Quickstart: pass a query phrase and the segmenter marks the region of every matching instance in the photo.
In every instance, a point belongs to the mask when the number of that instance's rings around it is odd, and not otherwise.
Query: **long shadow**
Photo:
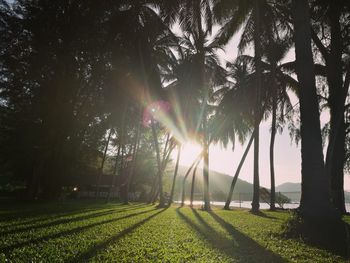
[[[111,237],[106,240],[91,247],[90,249],[83,253],[73,258],[66,262],[72,263],[81,262],[86,262],[100,251],[106,248],[119,239],[123,237],[128,234],[132,233],[135,229],[139,227],[166,210],[168,208],[164,208],[151,215],[129,227],[123,230],[119,233],[116,235]]]
[[[184,221],[191,227],[201,236],[206,240],[207,240],[212,247],[219,250],[228,256],[235,260],[235,262],[260,262],[286,262],[283,258],[265,249],[252,239],[232,227],[232,225],[228,232],[228,227],[222,227],[232,236],[232,240],[223,235],[219,233],[205,221],[195,209],[192,209],[194,215],[199,224],[195,223],[182,213],[179,207],[176,211],[182,220]],[[212,215],[214,212],[208,212]]]
[[[278,218],[271,216],[266,214],[261,211],[255,212],[249,211],[249,213],[255,216],[257,216],[270,219],[277,219],[278,221]]]
[[[105,207],[96,207],[98,208],[80,209],[75,209],[72,211],[67,212],[57,213],[57,211],[48,212],[46,211],[31,211],[26,214],[22,212],[22,213],[19,212],[12,214],[12,216],[5,218],[7,219],[0,220],[0,222],[3,222],[17,219],[22,217],[22,218],[29,215],[30,217],[31,215],[35,216],[35,218],[20,222],[1,226],[3,227],[10,228],[17,227],[30,224],[34,224],[41,221],[44,221],[52,219],[53,217],[60,218],[64,217],[77,215],[79,214],[91,212],[99,210],[106,209]],[[144,204],[135,204],[137,205],[127,206],[121,205],[117,207],[109,209],[109,210],[117,212],[131,211],[132,210],[139,209],[144,206],[146,207],[148,205]],[[46,215],[46,217],[40,217],[40,215]]]
[[[61,219],[52,221],[47,223],[39,224],[32,226],[28,226],[14,229],[6,231],[0,232],[0,235],[5,235],[18,233],[23,232],[30,230],[35,230],[46,227],[51,227],[56,226],[62,224],[70,223],[82,220],[90,219],[91,218],[98,217],[114,213],[117,212],[113,209],[111,209],[106,211],[93,213],[83,216],[77,216],[79,217]]]
[[[209,213],[215,221],[219,223],[232,237],[236,238],[237,242],[242,246],[246,246],[244,247],[250,248],[250,250],[254,250],[256,254],[260,255],[266,259],[266,262],[287,262],[286,260],[270,251],[267,250],[261,246],[255,241],[246,235],[236,229],[230,224],[224,220],[212,211],[209,212]],[[260,213],[266,216],[267,218],[272,218],[262,213]],[[264,261],[260,258],[258,262],[262,262]]]
[[[106,224],[118,221],[124,219],[151,212],[158,209],[154,208],[153,208],[152,209],[144,211],[126,215],[121,217],[115,218],[110,219],[94,223],[84,226],[82,226],[67,230],[59,232],[59,233],[47,235],[39,238],[29,240],[11,245],[5,246],[0,248],[0,253],[8,254],[10,252],[15,249],[23,247],[30,244],[36,244],[41,242],[46,241],[64,236],[78,233],[90,228],[105,224]]]

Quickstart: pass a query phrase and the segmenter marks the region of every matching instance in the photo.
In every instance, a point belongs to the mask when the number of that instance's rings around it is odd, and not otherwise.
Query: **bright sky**
[[[287,127],[282,134],[277,133],[275,141],[275,174],[276,186],[286,182],[301,182],[301,163],[300,142],[298,146],[291,141]],[[237,141],[234,152],[232,150],[232,144],[228,145],[227,149],[223,149],[220,145],[213,145],[210,147],[209,168],[213,170],[233,176],[243,153],[246,145],[240,145]],[[271,121],[268,120],[260,125],[260,185],[266,187],[270,188],[269,144],[270,142],[270,125]],[[240,174],[239,178],[252,183],[253,181],[253,144],[249,153]],[[239,38],[237,35],[229,42],[224,51],[218,51],[222,60],[231,61],[237,57],[237,47]],[[188,146],[179,162],[183,165],[190,165],[199,149],[193,146]],[[344,186],[345,190],[350,190],[350,175],[346,174],[344,180]],[[294,49],[285,57],[285,61],[294,61]],[[321,116],[321,124],[327,123],[328,118],[328,114],[324,112]],[[293,102],[298,102],[295,98]]]

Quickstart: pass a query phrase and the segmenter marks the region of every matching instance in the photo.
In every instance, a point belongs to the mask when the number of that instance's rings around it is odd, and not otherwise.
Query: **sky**
[[[291,142],[288,129],[286,127],[281,134],[277,133],[275,141],[275,176],[276,186],[288,182],[292,182],[296,183],[301,182],[301,161],[300,142],[297,146],[295,142]],[[209,159],[209,169],[213,170],[233,176],[246,146],[236,142],[235,149],[236,150],[232,151],[232,144],[229,144],[227,148],[223,148],[219,145],[212,145],[210,148]],[[260,124],[260,152],[259,156],[260,160],[259,164],[260,182],[261,186],[269,188],[270,184],[269,146],[270,142],[270,130],[271,120],[270,119]],[[239,40],[239,33],[233,37],[226,47],[224,51],[219,51],[219,56],[222,61],[231,61],[237,57],[238,50],[237,47]],[[252,183],[253,181],[253,144],[241,171],[239,178]],[[183,153],[183,157],[179,160],[181,165],[190,165],[197,149],[192,145],[187,153]],[[344,180],[344,189],[350,191],[350,175],[346,174]],[[326,112],[321,114],[321,126],[328,122],[329,114]],[[293,61],[295,57],[294,50],[291,50],[283,61]],[[292,100],[293,105],[298,101],[295,96]],[[213,29],[214,33],[218,30]]]

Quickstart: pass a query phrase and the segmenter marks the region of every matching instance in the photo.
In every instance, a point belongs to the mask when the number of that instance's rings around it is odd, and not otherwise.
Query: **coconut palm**
[[[256,64],[256,90],[254,98],[255,104],[256,106],[254,110],[254,131],[255,129],[254,138],[254,189],[252,207],[252,211],[257,212],[259,209],[259,151],[259,135],[260,113],[260,107],[259,103],[260,99],[261,79],[261,66],[260,62],[262,53],[260,41],[261,29],[261,10],[265,1],[252,0],[248,1],[243,1],[239,0],[235,1],[231,1],[217,0],[215,4],[214,10],[217,20],[223,24],[224,24],[220,32],[218,40],[220,42],[226,43],[239,29],[246,20],[246,24],[241,39],[244,40],[246,36],[253,35],[253,39]]]
[[[282,126],[284,125],[286,117],[290,118],[293,114],[292,110],[292,106],[287,92],[287,88],[297,94],[298,82],[287,73],[284,73],[284,69],[290,67],[292,63],[290,62],[278,64],[285,56],[289,50],[291,43],[287,40],[279,40],[277,39],[273,40],[272,37],[267,40],[267,43],[263,43],[264,56],[267,61],[261,61],[262,67],[264,71],[263,74],[263,79],[265,79],[263,89],[265,89],[270,99],[266,101],[265,110],[271,112],[272,123],[271,124],[270,155],[270,172],[271,184],[270,207],[273,211],[275,208],[275,183],[274,160],[274,145],[277,128],[278,126],[282,131]],[[246,63],[254,64],[254,58],[247,55],[243,55],[238,58]]]
[[[260,101],[262,77],[262,71],[261,58],[263,54],[262,40],[266,36],[274,34],[280,30],[288,33],[288,23],[282,23],[277,11],[273,8],[274,2],[255,0],[242,1],[244,0],[227,1],[223,0],[216,0],[215,3],[214,11],[216,19],[222,24],[222,27],[217,38],[220,43],[227,43],[230,38],[244,25],[243,31],[240,39],[239,48],[242,52],[250,43],[253,43],[255,55],[254,55],[256,75],[256,87],[254,117],[255,122],[254,127],[255,132],[254,147],[254,190],[252,206],[252,211],[258,211],[259,207],[259,127],[261,119],[260,107],[261,107]]]
[[[206,85],[205,95],[203,95],[203,89],[199,83],[203,82],[198,79],[200,67],[198,65],[201,56],[199,52],[196,40],[193,36],[193,32],[190,34],[185,32],[183,37],[180,40],[181,49],[180,52],[180,59],[174,59],[173,64],[165,71],[164,78],[169,84],[166,88],[169,92],[170,100],[178,111],[175,115],[176,121],[179,127],[180,139],[184,140],[188,140],[192,138],[199,140],[201,134],[203,134],[201,142],[209,145],[209,138],[203,126],[203,119],[208,119],[207,115],[209,112],[208,98],[204,99],[202,98],[210,96],[210,92],[216,87],[222,85],[226,80],[226,71],[220,65],[219,59],[215,51],[222,47],[215,41],[208,41],[209,32],[205,32],[204,55],[204,82]],[[209,196],[208,182],[204,184],[204,200]],[[210,203],[205,201],[204,209],[210,209]]]
[[[168,1],[162,5],[161,12],[166,21],[174,23],[178,19],[181,29],[193,39],[193,42],[196,49],[196,57],[197,69],[195,77],[196,81],[196,85],[201,91],[201,109],[202,113],[198,127],[201,126],[203,133],[202,143],[204,152],[203,159],[204,157],[203,177],[204,184],[204,210],[210,210],[209,189],[209,144],[207,118],[208,87],[205,80],[205,70],[206,38],[212,31],[212,26],[213,22],[212,15],[212,9],[211,0],[199,0],[183,1],[177,0],[175,1]]]

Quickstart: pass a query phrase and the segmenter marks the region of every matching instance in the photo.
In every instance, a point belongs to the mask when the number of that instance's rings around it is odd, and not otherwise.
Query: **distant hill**
[[[214,171],[210,171],[209,182],[210,187],[211,199],[217,201],[226,201],[227,195],[230,188],[233,177]],[[235,188],[233,196],[233,200],[251,200],[253,191],[253,185],[238,178]],[[178,200],[180,199],[181,192],[183,180],[188,168],[184,166],[180,166],[178,176],[176,183],[175,192],[175,199]],[[202,175],[203,173],[201,168],[198,168],[196,173],[195,190],[195,195],[199,197],[194,199],[201,199],[203,186],[203,179]],[[170,168],[165,175],[165,179],[166,183],[165,191],[170,191],[170,187],[173,176],[173,168]],[[186,181],[185,186],[186,192],[186,196],[189,197],[192,180],[192,171]]]
[[[278,186],[276,186],[276,192],[300,192],[301,190],[301,183],[296,183],[286,182],[288,183],[284,183]]]
[[[209,180],[211,200],[220,201],[226,201],[227,195],[230,188],[233,177],[222,173],[211,170],[210,173]],[[301,183],[295,183],[287,182],[280,185],[276,186],[276,193],[280,192],[283,195],[289,198],[293,202],[299,202],[301,194]],[[248,201],[252,200],[253,188],[252,184],[238,178],[233,195],[233,200],[239,200]],[[185,175],[189,167],[180,166],[178,176],[176,182],[175,193],[174,200],[181,200],[181,192],[184,175]],[[203,184],[202,169],[198,168],[196,173],[195,190],[195,200],[202,199]],[[163,191],[170,192],[171,184],[173,177],[173,167],[169,167],[164,176],[165,186]],[[191,189],[192,177],[192,171],[185,182],[186,195],[186,199],[189,199]],[[345,192],[345,198],[346,202],[350,202],[350,192]]]
[[[287,196],[294,201],[300,201],[301,189],[301,183],[294,183],[286,182],[288,183],[284,183],[276,187],[276,192],[280,192]],[[346,191],[345,190],[344,196],[345,194],[345,202],[350,203],[350,192]]]
[[[276,188],[276,192],[277,194],[280,193],[286,196],[293,202],[299,202],[301,197],[301,183],[295,183],[287,182],[275,187]]]

